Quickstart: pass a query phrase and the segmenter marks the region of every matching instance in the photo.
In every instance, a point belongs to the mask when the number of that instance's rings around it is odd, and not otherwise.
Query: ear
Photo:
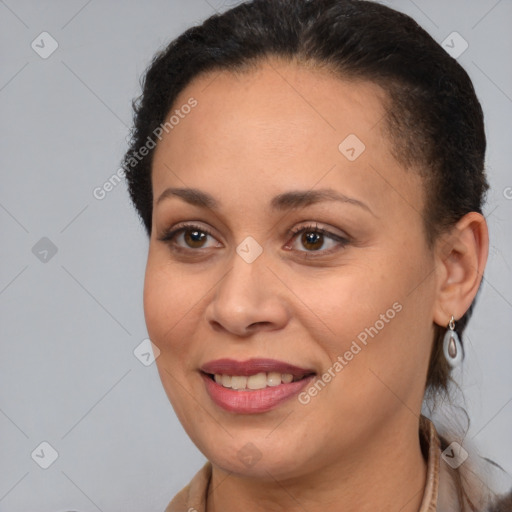
[[[470,212],[460,219],[452,229],[437,240],[435,250],[437,285],[437,295],[434,305],[434,322],[446,328],[453,314],[455,320],[460,319],[469,308],[475,297],[482,279],[488,255],[489,243],[487,223],[482,215],[476,212]]]

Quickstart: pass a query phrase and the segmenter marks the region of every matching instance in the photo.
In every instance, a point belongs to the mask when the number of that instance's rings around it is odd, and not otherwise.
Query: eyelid
[[[307,231],[320,233],[324,236],[336,242],[337,246],[327,250],[309,251],[294,250],[294,252],[299,253],[301,257],[306,257],[313,258],[328,255],[348,245],[351,241],[351,237],[347,234],[343,235],[337,234],[315,222],[310,221],[302,225],[291,228],[286,231],[287,236],[291,239],[285,243],[285,248],[291,250],[293,241],[302,233]],[[174,226],[169,230],[165,230],[162,235],[156,237],[160,241],[169,244],[173,243],[178,235],[187,230],[196,230],[204,233],[221,243],[208,227],[204,227],[200,225],[200,221],[184,221]],[[204,248],[198,248],[184,247],[174,244],[173,249],[177,251],[183,251],[199,253],[201,249],[209,249],[208,247]]]
[[[309,222],[309,223],[287,230],[287,235],[292,239],[286,243],[285,248],[290,249],[299,235],[305,232],[313,232],[320,233],[324,236],[338,243],[337,246],[327,250],[309,251],[297,251],[303,258],[306,254],[309,258],[324,256],[343,248],[351,242],[351,238],[348,234],[341,235],[333,232],[329,229],[321,226],[316,222]]]
[[[201,226],[199,222],[191,221],[187,221],[176,224],[178,225],[172,227],[172,229],[166,230],[159,236],[157,238],[159,241],[168,243],[172,241],[177,235],[184,231],[196,229],[198,231],[205,233],[218,241],[219,241],[214,233],[209,228]],[[189,248],[193,251],[195,249]]]
[[[335,239],[341,239],[349,241],[351,237],[346,233],[340,234],[333,232],[330,228],[322,226],[322,225],[315,221],[303,221],[302,225],[296,226],[287,230],[287,236],[295,236],[301,232],[309,230],[315,232],[319,232],[325,234],[325,235]]]
[[[163,228],[160,236],[161,238],[165,237],[170,234],[179,230],[180,229],[187,228],[191,229],[195,228],[199,230],[199,229],[205,232],[211,232],[210,228],[202,225],[202,221],[197,221],[191,220],[193,221],[181,221],[174,225],[170,228]]]

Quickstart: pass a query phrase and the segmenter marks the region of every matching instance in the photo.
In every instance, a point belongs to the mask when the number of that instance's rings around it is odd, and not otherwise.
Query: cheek
[[[372,397],[380,395],[371,382],[384,389],[386,385],[377,383],[379,375],[388,384],[400,388],[409,382],[418,381],[417,374],[426,368],[430,347],[428,329],[423,329],[428,323],[429,304],[431,300],[427,282],[414,293],[410,293],[423,276],[417,265],[395,264],[395,257],[383,258],[381,252],[379,257],[370,257],[363,263],[354,264],[313,281],[303,282],[301,297],[313,313],[309,329],[321,335],[316,337],[328,358],[326,370],[341,356],[344,369],[336,373],[345,376],[337,381],[346,380],[357,385],[360,392],[366,394],[365,388],[370,385]],[[320,328],[312,327],[314,321]]]
[[[164,284],[164,280],[157,277],[162,274],[157,269],[151,262],[149,258],[145,273],[143,299],[144,313],[147,329],[151,339],[161,348],[161,344],[162,340],[160,335],[164,325],[169,321],[169,316],[175,309],[168,304],[170,298],[168,295]]]
[[[424,385],[431,346],[430,312],[432,300],[432,284],[428,279],[418,286],[425,275],[421,265],[398,267],[391,263],[387,265],[373,266],[374,271],[368,270],[359,282],[363,286],[350,286],[350,300],[345,301],[346,310],[338,316],[346,321],[343,339],[344,359],[350,359],[343,373],[347,386],[354,391],[348,411],[354,406],[364,416],[365,408],[387,414],[391,411],[405,407],[414,410],[424,392]],[[422,259],[418,256],[417,263]]]
[[[385,271],[383,262],[369,261],[363,263],[360,259],[359,263],[355,261],[337,269],[326,269],[326,273],[318,274],[311,278],[299,279],[290,277],[288,281],[293,283],[292,288],[300,300],[297,304],[303,311],[302,316],[308,315],[318,328],[309,327],[322,336],[324,346],[332,359],[350,349],[351,341],[357,339],[359,334],[364,341],[365,331],[379,321],[378,330],[382,330],[380,315],[389,311],[386,320],[390,317],[392,323],[396,312],[393,308],[393,304],[402,298],[401,289],[403,285],[387,268]]]
[[[201,295],[185,282],[176,270],[165,264],[159,263],[156,258],[150,253],[146,267],[143,298],[145,319],[148,332],[153,342],[163,351],[170,349],[172,345],[176,345],[176,340],[182,337],[183,329],[186,324],[185,320],[192,311],[194,304]]]

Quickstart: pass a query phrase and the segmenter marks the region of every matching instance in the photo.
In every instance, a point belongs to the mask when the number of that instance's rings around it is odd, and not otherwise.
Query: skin
[[[487,228],[483,216],[470,212],[429,250],[423,226],[424,189],[415,169],[404,169],[391,155],[391,143],[384,132],[383,92],[375,83],[343,81],[321,71],[273,59],[260,64],[257,69],[237,75],[225,71],[198,77],[178,96],[174,109],[194,97],[199,105],[157,144],[153,164],[153,218],[144,288],[144,309],[149,336],[161,351],[157,364],[163,386],[187,434],[214,466],[207,511],[251,510],[280,511],[339,509],[342,502],[344,511],[419,510],[427,470],[418,439],[419,420],[435,323],[446,327],[452,314],[458,320],[469,307],[478,289],[488,251]],[[364,329],[374,325],[397,302],[403,307],[306,406],[294,397],[270,412],[249,415],[229,413],[210,400],[198,370],[207,361],[225,357],[240,360],[256,357],[275,358],[324,374]],[[287,211],[271,211],[270,198],[287,191],[329,188],[365,203],[368,208],[330,200]],[[175,196],[156,202],[166,188],[196,188],[211,194],[221,205],[217,211],[193,205]],[[170,229],[187,220],[213,232],[202,245],[190,246],[181,234],[172,243],[158,240]],[[286,231],[312,223],[350,240],[344,247],[326,236],[312,248]],[[367,148],[355,161],[349,161],[337,147],[350,134],[356,134]],[[235,250],[248,235],[254,238],[264,251],[253,263],[246,263]],[[236,454],[250,442],[261,456],[257,463],[247,467]]]

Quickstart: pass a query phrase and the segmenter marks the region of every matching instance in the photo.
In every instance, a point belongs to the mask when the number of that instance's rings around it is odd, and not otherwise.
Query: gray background
[[[190,26],[229,4],[221,0],[69,1],[0,0],[0,31],[1,181],[0,196],[1,254],[0,277],[1,344],[0,367],[0,511],[162,511],[175,493],[187,483],[204,461],[179,424],[161,386],[155,365],[145,366],[132,353],[147,336],[142,309],[142,290],[147,238],[130,204],[123,181],[99,201],[92,193],[118,170],[131,120],[131,99],[140,93],[138,79],[156,50]],[[512,2],[508,0],[449,1],[398,0],[384,2],[411,15],[441,43],[453,31],[459,32],[470,45],[458,59],[471,75],[485,112],[489,145],[487,165],[492,188],[486,209],[492,245],[481,296],[468,332],[465,370],[459,377],[472,423],[468,436],[486,456],[493,458],[512,474],[512,340],[511,243],[512,223],[511,125],[512,99]],[[43,30],[49,32],[59,45],[53,54],[44,60],[30,46]],[[31,453],[45,440],[58,452],[58,459],[46,470],[35,463],[49,457],[48,449],[31,458]],[[54,256],[44,241],[35,246],[45,236],[58,248]],[[43,50],[48,51],[51,42],[46,38]]]

